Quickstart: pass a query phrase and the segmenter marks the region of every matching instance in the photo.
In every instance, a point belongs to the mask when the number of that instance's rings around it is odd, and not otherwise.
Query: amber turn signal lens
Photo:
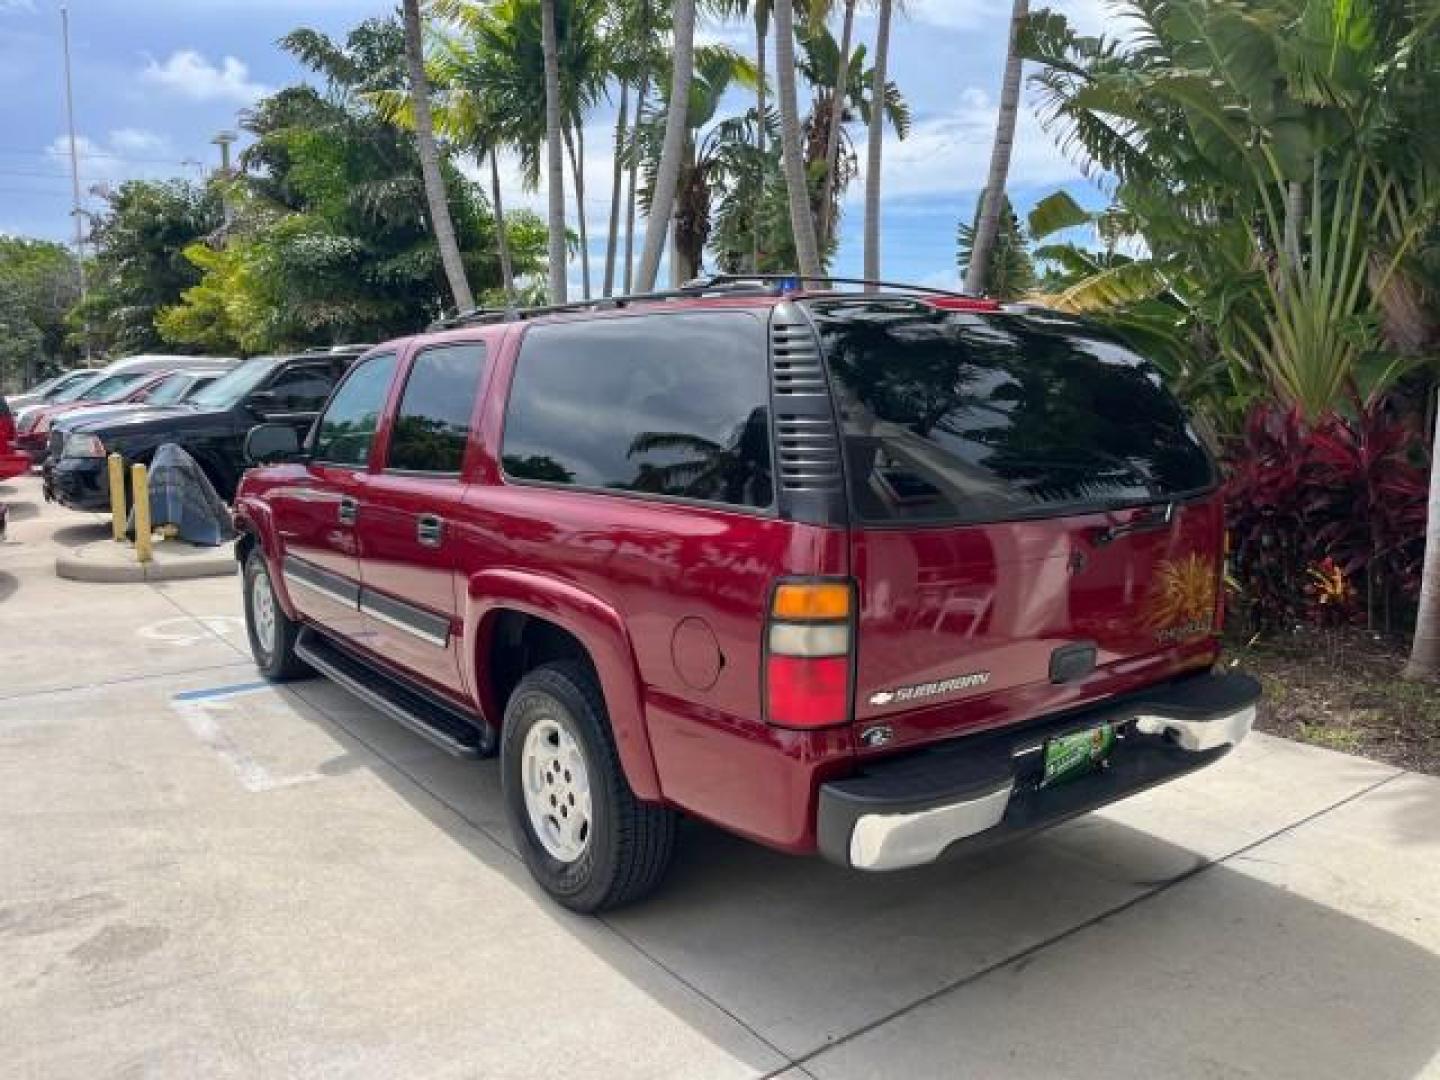
[[[837,582],[822,583],[802,583],[782,584],[775,589],[772,606],[772,616],[782,619],[842,619],[850,616],[851,590],[848,584]]]

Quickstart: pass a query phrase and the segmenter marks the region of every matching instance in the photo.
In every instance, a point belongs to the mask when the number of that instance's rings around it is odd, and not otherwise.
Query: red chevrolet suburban
[[[1103,330],[1064,315],[918,289],[715,278],[672,293],[456,319],[437,331],[375,347],[350,369],[302,444],[290,426],[258,426],[235,504],[250,642],[260,671],[276,680],[318,670],[455,755],[500,755],[504,801],[527,865],[547,892],[572,909],[595,912],[639,897],[657,885],[671,856],[678,813],[690,814],[787,853],[816,853],[857,870],[894,870],[1055,824],[1215,761],[1249,733],[1260,688],[1248,675],[1217,671],[1224,524],[1214,461],[1152,366]]]

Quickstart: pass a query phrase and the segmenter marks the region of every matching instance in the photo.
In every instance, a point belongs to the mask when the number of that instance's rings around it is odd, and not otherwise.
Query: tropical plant
[[[543,65],[543,96],[545,111],[546,176],[547,186],[548,265],[551,302],[558,304],[566,302],[568,283],[565,232],[564,169],[562,151],[562,102],[559,72],[558,43],[556,24],[556,0],[540,0]]]
[[[0,235],[0,290],[5,291],[9,323],[15,329],[0,335],[0,350],[7,351],[11,359],[8,371],[27,387],[37,381],[44,369],[73,362],[79,355],[78,342],[68,342],[67,314],[77,301],[79,293],[75,256],[66,246],[49,241]],[[33,347],[33,339],[28,326],[40,337],[38,347]]]
[[[794,13],[789,4],[782,2],[775,7],[777,84],[779,104],[781,150],[790,220],[795,244],[798,270],[803,277],[818,278],[822,270],[805,159],[803,155],[801,123],[797,96]]]
[[[873,110],[869,122],[867,149],[863,253],[864,275],[869,280],[878,280],[881,276],[880,221],[884,127],[884,117],[880,110]],[[874,72],[874,81],[881,86],[888,82],[889,47],[895,0],[878,0],[877,31]]]
[[[650,206],[637,286],[642,293],[654,288],[676,198],[684,158],[694,61],[695,0],[677,0],[674,9],[672,73],[667,116],[661,152],[650,197]]]
[[[672,256],[675,277],[682,282],[698,275],[712,226],[712,203],[716,192],[731,184],[742,182],[754,165],[754,115],[715,119],[724,97],[733,86],[752,85],[756,74],[746,59],[724,47],[706,46],[696,51],[673,211]],[[639,192],[640,204],[652,215],[670,109],[668,92],[639,120],[633,146],[627,150],[640,160],[644,182]]]
[[[434,234],[449,287],[458,309],[467,311],[475,306],[459,250],[440,167],[440,154],[436,144],[431,112],[430,87],[426,76],[419,0],[403,0],[401,7],[409,90],[418,152],[431,227]]]
[[[981,193],[972,245],[973,258],[967,259],[965,289],[975,295],[984,295],[988,290],[997,296],[1002,295],[989,275],[992,268],[992,249],[1002,242],[1002,223],[1008,212],[1012,218],[1005,192],[1016,127],[1023,61],[1018,47],[1029,11],[1029,0],[1014,0],[1007,46],[1007,53],[994,141],[986,186]]]
[[[1352,402],[1350,415],[1332,414],[1315,424],[1307,421],[1299,407],[1258,406],[1250,415],[1242,441],[1230,452],[1226,500],[1232,544],[1232,561],[1245,614],[1256,626],[1284,626],[1306,617],[1311,569],[1329,558],[1362,599],[1367,622],[1373,628],[1393,629],[1395,601],[1413,600],[1419,588],[1427,494],[1422,447],[1413,429],[1393,414],[1392,404],[1379,396]]]
[[[988,295],[1003,300],[1018,300],[1030,293],[1037,283],[1035,268],[1029,249],[1029,240],[1007,196],[1001,196],[998,231],[986,256],[989,265],[983,275]],[[970,290],[968,269],[978,259],[977,240],[983,209],[983,202],[976,207],[976,220],[972,223],[959,225],[957,235],[957,267],[966,274],[967,286]]]
[[[1440,529],[1436,529],[1440,522],[1440,423],[1436,423],[1431,463],[1427,515],[1430,527],[1424,542],[1424,554],[1422,566],[1422,585],[1417,614],[1417,623],[1409,659],[1403,673],[1404,678],[1417,680],[1440,678]]]

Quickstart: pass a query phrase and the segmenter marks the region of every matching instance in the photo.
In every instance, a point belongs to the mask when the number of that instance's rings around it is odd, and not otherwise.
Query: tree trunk
[[[695,10],[695,0],[676,0],[674,14],[673,75],[662,154],[653,192],[639,274],[638,289],[643,292],[653,290],[670,225],[687,131],[689,91],[693,75]]]
[[[760,187],[757,191],[753,214],[751,272],[760,273],[762,220],[761,207],[764,197],[765,170],[764,161],[767,143],[766,120],[767,98],[767,46],[770,0],[755,0],[754,17],[756,37],[756,52],[758,77],[756,91],[757,125],[756,140]]]
[[[491,171],[492,199],[503,290],[507,306],[513,306],[515,302],[513,267],[504,217],[497,148],[492,146],[488,154]]]
[[[583,132],[578,123],[575,125],[573,141],[569,125],[564,128],[564,139],[570,162],[574,181],[581,254],[583,299],[587,300],[591,299],[591,287],[588,242],[587,219],[584,201],[585,195],[583,171]]]
[[[843,123],[845,101],[848,94],[848,79],[856,0],[846,0],[836,82],[833,92],[826,147],[826,168],[822,200],[820,206],[820,225],[818,241],[823,249],[828,249],[835,223],[833,207],[841,128]],[[873,104],[877,110],[883,110],[885,90],[884,85],[878,85],[872,90]]]
[[[628,122],[629,84],[622,80],[620,101],[615,134],[614,155],[612,170],[612,183],[602,295],[608,297],[613,296],[621,203],[623,174],[622,157]]]
[[[1426,544],[1422,575],[1422,586],[1411,656],[1402,673],[1403,678],[1411,680],[1440,680],[1440,412],[1437,412],[1431,467]]]
[[[986,290],[989,265],[997,239],[1016,127],[1023,62],[1018,50],[1020,34],[1029,9],[1028,0],[1014,0],[1008,43],[1008,49],[995,138],[986,186],[981,195],[981,207],[965,283],[965,290],[977,296]]]
[[[881,278],[880,249],[880,220],[882,159],[884,132],[884,109],[876,108],[871,111],[868,136],[865,201],[863,276],[872,281]],[[873,74],[874,84],[883,88],[887,82],[888,55],[893,8],[893,0],[879,0],[877,38]]]
[[[632,292],[634,273],[634,237],[636,218],[636,198],[638,174],[638,158],[632,158],[628,168],[627,191],[626,195],[627,207],[626,213],[627,217],[623,293],[627,295]],[[642,77],[637,97],[635,123],[637,130],[642,121],[649,87],[648,73]]]
[[[1284,234],[1284,244],[1285,252],[1292,266],[1298,269],[1302,264],[1301,235],[1306,209],[1306,195],[1304,183],[1296,181],[1289,181],[1286,187]]]
[[[431,224],[449,287],[458,310],[467,312],[475,306],[466,275],[448,205],[448,198],[440,166],[439,152],[435,141],[428,85],[425,73],[419,0],[405,0],[402,4],[406,55],[418,151]]]
[[[797,101],[794,16],[789,0],[779,0],[775,8],[776,36],[776,60],[783,160],[791,221],[800,276],[817,281],[822,271],[801,143],[801,127]]]
[[[562,139],[562,111],[555,12],[555,0],[541,0],[542,43],[544,71],[547,156],[548,236],[549,289],[551,303],[565,303],[567,299],[567,248],[565,227],[564,170]]]

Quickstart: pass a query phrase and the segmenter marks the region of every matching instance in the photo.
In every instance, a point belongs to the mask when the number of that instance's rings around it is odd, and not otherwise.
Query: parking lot
[[[455,761],[321,680],[274,688],[258,683],[246,649],[237,580],[96,586],[57,579],[56,552],[105,535],[106,523],[44,505],[34,477],[0,484],[12,525],[0,555],[0,1051],[5,1075],[20,1077],[861,1077],[1212,1076],[1405,1078],[1440,1075],[1440,781],[1258,734],[1217,767],[1025,842],[921,871],[869,877],[763,850],[688,822],[674,873],[655,900],[601,919],[574,917],[543,898],[522,869],[504,823],[494,764]]]

